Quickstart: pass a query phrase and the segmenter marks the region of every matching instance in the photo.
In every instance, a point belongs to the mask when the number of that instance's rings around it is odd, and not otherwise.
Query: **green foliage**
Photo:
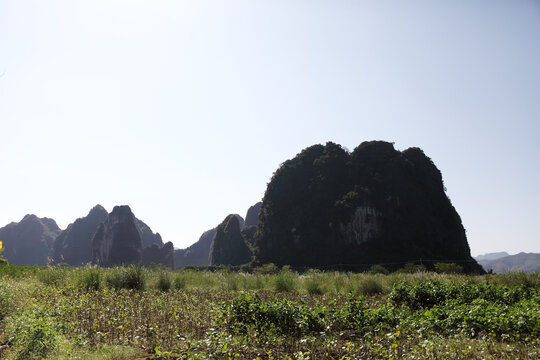
[[[0,348],[0,357],[8,359],[28,359],[45,357],[49,359],[118,359],[137,358],[244,359],[269,358],[298,359],[409,358],[421,359],[538,358],[540,354],[540,274],[514,276],[502,275],[479,276],[429,273],[378,275],[309,271],[301,275],[291,272],[270,275],[239,273],[228,271],[172,271],[164,269],[142,271],[153,283],[143,291],[106,287],[91,291],[75,286],[82,275],[90,269],[64,268],[65,279],[55,285],[42,286],[38,274],[48,268],[29,269],[0,273],[0,305],[6,303],[5,317],[0,320],[0,329],[6,329],[5,336],[0,333],[0,342],[9,344],[8,348]],[[159,291],[156,287],[160,273],[171,278],[172,288],[179,278],[183,291]],[[276,291],[276,278],[285,274],[293,283],[290,291]],[[125,269],[96,269],[102,278],[118,275]],[[41,339],[45,350],[41,351],[37,339]],[[384,290],[368,291],[372,287]],[[322,288],[324,295],[317,295]]]
[[[12,319],[8,324],[6,331],[16,350],[17,355],[17,359],[25,359],[39,357],[44,357],[58,346],[59,333],[57,327],[59,326],[43,307],[37,307],[24,312]]]
[[[176,290],[184,289],[185,288],[187,283],[186,278],[186,277],[181,275],[177,275],[174,279],[173,285]]]
[[[367,331],[387,331],[395,328],[411,314],[407,310],[397,309],[390,304],[386,304],[374,309],[369,308],[367,298],[363,296],[355,296],[350,294],[345,304],[341,310],[337,312],[335,319],[337,328],[344,328],[363,333]]]
[[[370,274],[381,274],[385,275],[389,274],[389,270],[382,266],[377,264],[378,265],[373,265],[368,272]]]
[[[409,273],[409,274],[422,272],[426,272],[427,270],[425,266],[426,265],[421,264],[407,263],[402,268],[398,270],[398,272],[403,273]]]
[[[451,274],[463,273],[463,267],[454,263],[448,263],[436,262],[434,265],[436,271],[440,273]]]
[[[157,283],[156,284],[156,288],[162,291],[169,291],[173,285],[173,281],[171,280],[170,276],[167,272],[163,271],[160,271],[158,277]]]
[[[311,295],[320,295],[324,293],[322,286],[319,280],[315,279],[308,279],[304,282],[307,293]]]
[[[142,267],[138,265],[131,265],[127,267],[118,268],[114,269],[113,272],[106,277],[106,281],[107,285],[113,288],[118,289],[123,289],[144,290],[146,286],[146,277]]]
[[[380,278],[376,278],[372,276],[366,278],[361,281],[358,288],[358,292],[359,292],[364,295],[373,295],[380,294],[384,292],[384,286],[382,285],[382,281]]]
[[[497,304],[512,305],[517,303],[523,299],[538,299],[539,294],[538,289],[522,287],[511,288],[490,284],[474,284],[469,282],[458,284],[446,284],[439,281],[425,281],[414,284],[403,282],[399,283],[393,288],[389,298],[392,303],[398,306],[402,305],[410,307],[414,309],[429,308],[438,305],[443,305],[449,302],[455,302],[461,304],[471,304],[474,300],[481,299]]]
[[[61,284],[64,280],[66,275],[65,273],[65,269],[61,267],[46,267],[42,271],[38,272],[38,279],[45,285],[53,286],[57,286]]]
[[[82,271],[78,280],[78,287],[88,291],[91,290],[96,291],[101,289],[102,283],[102,273],[99,269],[95,268],[89,268]]]
[[[0,321],[10,313],[13,305],[13,295],[11,291],[8,287],[7,285],[0,283]]]
[[[324,330],[324,311],[316,309],[312,310],[305,306],[293,303],[285,299],[280,301],[275,299],[264,304],[257,295],[243,294],[233,300],[227,305],[223,309],[220,320],[222,326],[233,333],[242,335],[255,334],[264,336],[270,333],[275,334],[279,336],[283,335],[297,337],[307,334],[319,332]]]
[[[518,339],[524,337],[538,338],[540,334],[540,308],[538,302],[523,300],[511,305],[495,304],[484,299],[476,299],[467,305],[458,301],[450,302],[443,305],[437,305],[426,311],[418,322],[425,328],[446,335],[461,333],[474,337],[482,333],[503,338],[511,338]]]
[[[279,272],[279,268],[273,263],[267,263],[255,268],[253,271],[256,274],[275,274]]]
[[[275,290],[279,292],[289,292],[295,289],[295,280],[294,276],[291,272],[287,271],[279,273],[275,278],[274,281]]]

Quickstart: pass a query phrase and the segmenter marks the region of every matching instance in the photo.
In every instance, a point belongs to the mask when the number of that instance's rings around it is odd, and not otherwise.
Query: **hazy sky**
[[[248,207],[261,199],[269,180],[279,165],[311,144],[334,141],[352,150],[365,140],[391,140],[400,151],[412,146],[420,146],[441,170],[449,196],[464,222],[473,255],[496,251],[540,253],[540,1],[481,0],[445,1],[248,0],[102,1],[0,0],[0,227],[29,213],[54,218],[62,229],[99,203],[111,211],[114,205],[128,204],[139,218],[177,247],[185,247],[196,241],[202,232],[219,224],[231,212],[244,216]]]

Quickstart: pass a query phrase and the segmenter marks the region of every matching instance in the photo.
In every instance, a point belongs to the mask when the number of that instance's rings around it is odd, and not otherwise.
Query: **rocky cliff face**
[[[431,160],[419,148],[411,148],[402,152],[396,151],[391,143],[375,141],[362,143],[350,154],[337,144],[315,145],[304,150],[293,159],[284,162],[271,179],[264,197],[256,239],[256,257],[259,262],[302,267],[338,267],[342,264],[352,264],[354,269],[362,270],[374,264],[384,264],[391,269],[408,262],[421,261],[429,267],[431,262],[440,261],[457,262],[469,271],[482,271],[476,262],[472,259],[461,220],[445,193],[441,174]]]
[[[27,215],[18,223],[11,223],[0,229],[0,241],[2,241],[5,249],[5,258],[11,263],[17,265],[47,265],[50,254],[50,250],[55,239],[61,231],[53,219],[45,218],[39,218],[34,215]]]
[[[344,223],[340,223],[340,231],[343,238],[346,243],[352,245],[359,245],[376,239],[382,232],[382,214],[373,207],[367,206],[357,206],[349,221]]]
[[[249,208],[247,212],[244,225],[245,227],[250,226],[257,226],[259,222],[259,212],[262,206],[262,202],[259,202]]]
[[[202,234],[199,240],[186,249],[176,249],[174,254],[175,264],[175,268],[183,268],[187,266],[207,266],[211,265],[210,259],[211,245],[217,231],[217,227],[206,231]],[[254,234],[257,226],[245,226],[246,223],[240,215],[234,214],[238,221],[242,235],[246,242],[251,246],[254,242]],[[257,204],[248,209],[248,214],[250,214],[251,221],[255,221],[253,217]]]
[[[73,266],[78,266],[92,262],[92,239],[99,225],[107,220],[108,213],[100,204],[91,209],[89,213],[86,217],[80,218],[70,225],[55,239],[53,247],[53,255],[54,263],[58,264],[63,263]]]
[[[142,253],[142,261],[143,265],[148,266],[153,264],[168,267],[174,270],[174,248],[172,242],[168,242],[161,246],[155,243],[143,248]]]
[[[134,264],[141,263],[142,257],[142,242],[140,233],[135,221],[135,217],[128,206],[115,206],[105,223],[100,224],[92,240],[93,255],[92,258],[94,263],[103,266],[116,266],[126,264]]]
[[[251,260],[251,252],[242,234],[240,223],[236,215],[231,214],[217,227],[216,232],[211,244],[210,251],[210,265],[239,265],[247,263]]]
[[[150,246],[154,244],[160,247],[164,246],[163,245],[163,241],[159,233],[154,233],[149,226],[139,219],[135,218],[135,223],[140,234],[142,242],[143,248]]]
[[[214,237],[216,232],[216,228],[205,231],[200,237],[199,240],[186,249],[179,249],[175,250],[174,256],[175,260],[175,266],[178,268],[183,268],[187,266],[208,266],[210,263],[209,258],[211,242]]]

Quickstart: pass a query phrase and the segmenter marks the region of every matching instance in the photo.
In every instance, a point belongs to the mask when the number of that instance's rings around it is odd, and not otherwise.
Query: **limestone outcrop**
[[[305,149],[293,159],[285,161],[274,174],[267,188],[259,215],[259,222],[256,238],[256,260],[261,263],[272,263],[302,268],[313,267],[358,270],[365,270],[374,264],[382,264],[391,269],[396,269],[408,262],[421,262],[431,269],[434,262],[456,262],[470,272],[483,272],[480,267],[471,256],[464,228],[457,212],[446,195],[441,173],[420,148],[411,148],[401,152],[394,149],[393,144],[381,141],[363,142],[351,154],[337,144],[315,145]]]
[[[142,254],[142,261],[143,265],[147,266],[152,265],[158,265],[168,267],[174,270],[174,247],[172,242],[168,242],[161,246],[155,243],[154,243],[149,246],[143,247]]]
[[[11,263],[17,265],[47,265],[50,259],[52,244],[61,231],[54,220],[47,218],[39,218],[35,215],[27,215],[19,222],[13,222],[0,229],[0,239],[3,243],[5,259]]]
[[[211,244],[210,251],[210,265],[239,265],[247,263],[251,260],[252,254],[242,234],[239,219],[233,214],[231,214],[217,227],[216,232]]]
[[[250,226],[257,226],[259,222],[259,212],[262,206],[262,202],[259,202],[249,208],[246,215],[245,220],[244,227]]]
[[[115,206],[109,215],[106,222],[100,224],[92,240],[92,262],[101,266],[116,266],[141,263],[142,259],[142,241],[140,233],[135,221],[135,217],[132,212],[129,206]]]
[[[55,240],[53,246],[53,259],[55,264],[67,264],[73,266],[79,266],[92,262],[92,239],[99,225],[107,220],[108,214],[106,210],[101,205],[97,205],[90,210],[89,214],[85,217],[80,218],[71,224],[63,231],[59,235]]]

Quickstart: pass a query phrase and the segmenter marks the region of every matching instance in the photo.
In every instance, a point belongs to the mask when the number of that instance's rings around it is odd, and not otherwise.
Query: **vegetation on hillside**
[[[292,159],[285,161],[274,174],[267,188],[259,215],[260,219],[256,240],[256,258],[261,263],[273,263],[298,267],[364,271],[373,264],[384,263],[389,267],[398,268],[406,262],[423,262],[430,270],[434,270],[434,262],[458,262],[466,272],[482,272],[481,267],[472,259],[461,219],[446,195],[441,173],[421,149],[411,148],[402,152],[396,151],[391,143],[381,141],[363,142],[350,153],[339,145],[330,142],[325,145],[315,145],[305,149]]]

